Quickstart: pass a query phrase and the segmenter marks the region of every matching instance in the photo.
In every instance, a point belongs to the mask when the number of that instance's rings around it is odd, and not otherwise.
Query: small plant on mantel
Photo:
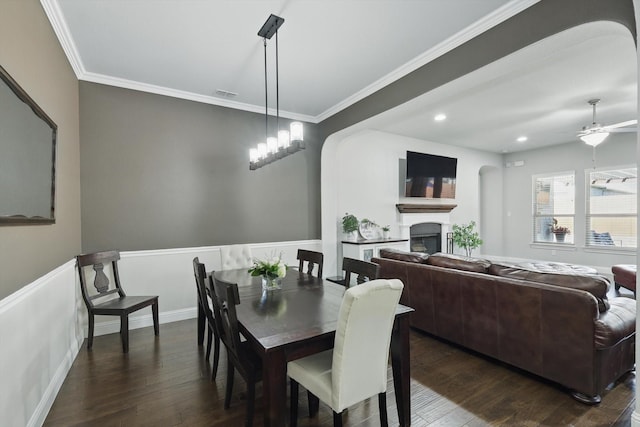
[[[456,246],[465,249],[466,256],[470,257],[473,250],[479,247],[483,242],[475,228],[476,224],[474,220],[469,223],[460,225],[454,224],[452,228],[453,232],[452,238]]]
[[[342,218],[342,228],[343,232],[347,234],[352,233],[358,230],[359,222],[356,216],[352,214],[346,213],[345,214]]]

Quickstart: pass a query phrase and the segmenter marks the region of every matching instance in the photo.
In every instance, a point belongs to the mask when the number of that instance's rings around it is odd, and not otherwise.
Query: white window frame
[[[637,165],[633,164],[627,165],[602,167],[594,169],[585,169],[585,249],[597,251],[610,252],[617,252],[630,251],[635,253],[637,249],[637,239],[636,246],[617,246],[599,245],[591,244],[591,228],[591,217],[637,217],[637,213],[616,213],[598,214],[592,215],[590,211],[591,205],[590,201],[591,197],[591,172],[597,172],[614,171],[626,169],[636,169],[636,177],[637,175]],[[637,211],[637,200],[638,194],[636,185],[636,200],[634,205]]]
[[[532,245],[556,245],[560,247],[575,247],[575,238],[573,242],[565,242],[561,243],[556,241],[541,240],[537,240],[536,231],[536,223],[537,218],[545,217],[549,217],[549,214],[541,215],[537,215],[537,196],[536,183],[538,179],[551,178],[569,175],[573,177],[574,192],[573,199],[573,214],[553,214],[553,218],[573,218],[574,230],[569,230],[573,233],[575,233],[576,216],[576,208],[575,204],[576,194],[576,170],[567,170],[569,171],[564,171],[532,175],[532,208],[531,237]]]

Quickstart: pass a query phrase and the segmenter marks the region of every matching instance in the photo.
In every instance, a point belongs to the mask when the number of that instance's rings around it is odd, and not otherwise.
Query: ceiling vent
[[[220,89],[216,89],[214,93],[215,96],[227,98],[233,98],[237,96],[239,94],[237,93],[225,90]]]

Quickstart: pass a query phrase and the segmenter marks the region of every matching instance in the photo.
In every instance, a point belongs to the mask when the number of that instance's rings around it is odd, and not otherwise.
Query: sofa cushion
[[[402,261],[425,264],[430,255],[425,253],[417,252],[408,252],[395,249],[388,248],[384,248],[379,250],[379,256],[382,258],[392,259]]]
[[[475,272],[486,273],[491,264],[488,260],[477,258],[473,258],[451,254],[439,253],[441,252],[430,255],[426,262],[426,264],[466,271]]]
[[[607,299],[607,293],[609,286],[609,281],[604,277],[596,274],[594,270],[587,267],[573,266],[569,264],[553,263],[535,263],[515,265],[494,263],[488,269],[489,274],[517,279],[525,280],[587,291],[594,295],[598,301],[598,306],[600,313],[609,309],[609,303]]]

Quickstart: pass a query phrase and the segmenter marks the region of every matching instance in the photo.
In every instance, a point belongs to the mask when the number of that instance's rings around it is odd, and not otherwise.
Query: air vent
[[[214,93],[216,96],[228,98],[232,98],[237,96],[239,94],[237,93],[225,90],[220,89],[216,89]]]

